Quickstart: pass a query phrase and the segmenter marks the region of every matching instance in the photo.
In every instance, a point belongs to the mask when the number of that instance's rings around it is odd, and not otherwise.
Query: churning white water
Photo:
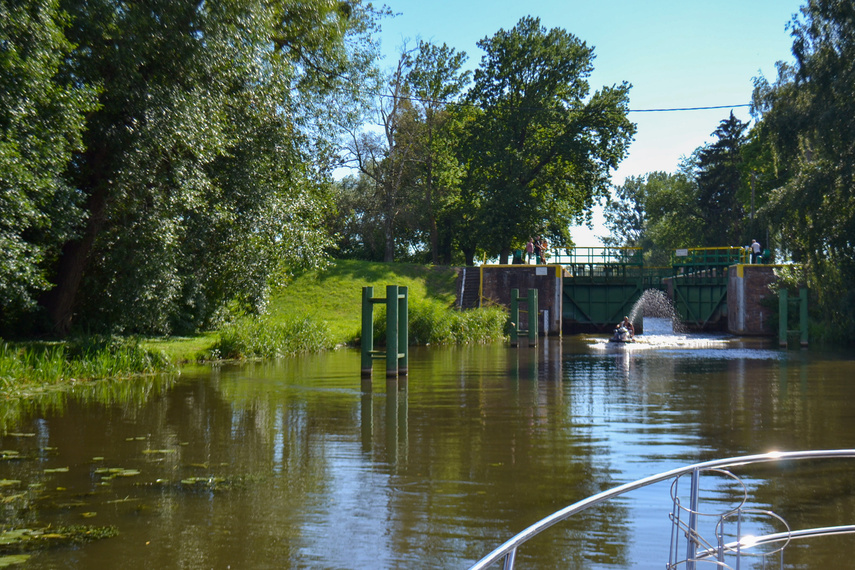
[[[642,328],[643,332],[635,336],[635,342],[627,344],[617,343],[610,343],[608,339],[598,338],[595,342],[596,346],[604,348],[619,348],[625,350],[641,350],[653,348],[725,348],[727,344],[727,335],[713,333],[689,334],[684,331],[671,301],[664,292],[654,289],[648,289],[643,293],[630,312],[629,319],[638,328]]]

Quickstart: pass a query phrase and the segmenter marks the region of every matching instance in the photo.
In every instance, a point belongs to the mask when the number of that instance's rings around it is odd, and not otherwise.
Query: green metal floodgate
[[[725,329],[727,318],[728,267],[746,262],[746,254],[744,249],[736,247],[729,248],[694,248],[677,250],[673,259],[673,276],[671,280],[673,288],[673,301],[678,318],[686,326],[692,329]]]
[[[558,261],[564,265],[562,322],[565,333],[610,331],[624,316],[629,314],[643,292],[644,284],[642,253],[640,248],[576,248]]]

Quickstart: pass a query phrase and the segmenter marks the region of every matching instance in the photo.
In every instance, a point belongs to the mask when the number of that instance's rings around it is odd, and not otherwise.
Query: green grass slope
[[[396,285],[407,286],[411,304],[423,299],[435,300],[449,306],[453,304],[456,298],[455,286],[457,274],[451,268],[397,263],[380,263],[349,260],[337,260],[323,270],[305,272],[272,293],[267,312],[274,321],[306,315],[327,323],[337,342],[350,342],[359,336],[361,324],[361,299],[363,286],[374,286],[374,297],[385,297],[385,285]]]

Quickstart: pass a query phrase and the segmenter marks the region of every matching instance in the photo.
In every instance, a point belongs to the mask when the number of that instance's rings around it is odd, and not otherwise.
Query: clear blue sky
[[[386,0],[386,4],[400,16],[384,20],[381,40],[387,68],[393,65],[405,39],[412,48],[418,38],[450,46],[469,55],[468,66],[474,70],[483,55],[475,43],[503,28],[510,29],[525,15],[538,16],[546,28],[561,27],[595,48],[594,72],[589,80],[592,90],[626,81],[631,84],[630,108],[639,109],[733,105],[751,102],[752,78],[762,73],[771,81],[776,75],[776,61],[791,61],[792,40],[786,25],[804,2],[798,0],[530,0],[526,2],[502,0]],[[720,121],[728,117],[730,109],[663,113],[630,113],[630,118],[639,128],[628,156],[613,175],[613,182],[620,185],[626,177],[658,170],[675,171],[681,158],[708,141]],[[599,226],[592,232],[582,228],[574,229],[574,238],[581,247],[601,245],[596,236],[605,235],[605,230]],[[743,121],[749,120],[748,108],[736,108],[733,113]]]

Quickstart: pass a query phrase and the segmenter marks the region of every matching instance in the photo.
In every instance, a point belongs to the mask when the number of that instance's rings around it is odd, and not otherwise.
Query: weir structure
[[[775,336],[777,294],[768,287],[776,281],[775,264],[750,264],[748,251],[739,247],[678,249],[672,253],[670,265],[663,267],[645,266],[641,248],[595,247],[566,249],[553,256],[546,265],[513,264],[509,265],[483,264],[477,268],[465,268],[460,284],[460,307],[467,308],[492,303],[511,306],[512,289],[518,290],[518,295],[525,296],[528,289],[536,289],[539,295],[538,334],[555,334],[588,332],[609,333],[623,317],[629,315],[645,291],[652,289],[663,291],[673,303],[677,320],[685,331],[719,331],[742,335]],[[638,333],[643,332],[643,317],[633,322]]]

